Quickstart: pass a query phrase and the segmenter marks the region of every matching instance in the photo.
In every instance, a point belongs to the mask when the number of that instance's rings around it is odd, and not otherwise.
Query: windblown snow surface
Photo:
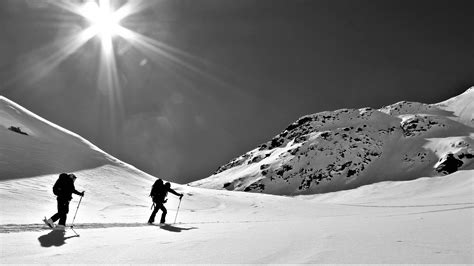
[[[150,213],[149,189],[155,178],[107,154],[79,136],[37,116],[5,98],[0,97],[0,263],[39,263],[43,264],[68,263],[324,263],[474,263],[473,243],[474,221],[474,170],[464,168],[446,176],[424,177],[408,181],[385,181],[336,192],[292,197],[235,191],[217,190],[174,184],[173,188],[185,195],[181,203],[176,223],[163,227],[145,225]],[[75,184],[77,189],[86,191],[75,220],[75,229],[79,236],[69,229],[65,234],[47,229],[41,221],[44,216],[48,217],[56,212],[56,201],[51,188],[60,172],[74,172],[78,177]],[[466,143],[461,149],[473,146],[465,134],[468,129],[460,125],[460,134],[437,140],[435,136],[426,143],[428,149],[435,147],[440,155],[451,148],[449,138],[461,139]],[[179,201],[171,194],[168,203],[168,222],[174,222]],[[450,111],[455,119],[463,118],[465,122],[472,122],[472,112],[460,108]],[[78,204],[78,195],[71,202],[67,223],[71,223]],[[233,180],[232,172],[222,172],[221,177],[226,180]],[[464,97],[452,100],[457,103],[465,101]]]

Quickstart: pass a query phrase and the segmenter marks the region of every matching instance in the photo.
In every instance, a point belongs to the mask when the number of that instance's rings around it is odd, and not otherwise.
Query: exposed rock
[[[440,173],[446,174],[450,174],[457,171],[463,164],[463,162],[455,157],[451,152],[440,159],[436,167],[436,171]]]
[[[20,127],[10,126],[8,129],[11,131],[24,135],[29,135],[26,132],[22,131]]]

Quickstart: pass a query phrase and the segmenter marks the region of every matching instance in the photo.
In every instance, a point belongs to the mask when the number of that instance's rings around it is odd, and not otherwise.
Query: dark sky
[[[98,38],[92,39],[53,69],[48,69],[45,59],[58,49],[58,40],[81,31],[87,24],[82,18],[54,7],[41,0],[2,0],[0,4],[0,93],[47,119],[81,135],[109,153],[153,175],[183,183],[207,177],[222,164],[268,140],[302,115],[342,108],[380,107],[402,100],[435,103],[461,93],[474,83],[474,1],[430,1],[250,0],[174,0],[146,1],[149,5],[146,9],[123,20],[122,26],[185,52],[179,59],[193,68],[186,68],[152,52],[135,48],[121,38],[114,39],[115,55],[120,88],[114,93],[103,92],[97,84],[100,53]],[[43,75],[37,75],[40,70],[50,70]]]

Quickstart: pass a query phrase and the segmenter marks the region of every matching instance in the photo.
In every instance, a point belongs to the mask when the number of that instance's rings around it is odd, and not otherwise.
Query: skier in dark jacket
[[[153,186],[152,191],[150,194],[153,200],[154,204],[154,209],[148,221],[148,224],[153,224],[156,215],[159,210],[162,210],[162,214],[160,222],[160,224],[164,224],[167,212],[167,210],[164,205],[167,201],[166,197],[169,191],[170,192],[178,197],[179,195],[180,201],[183,196],[183,194],[177,193],[175,190],[171,189],[171,185],[168,181],[165,185],[161,179],[158,179]]]
[[[57,197],[57,205],[58,211],[51,218],[46,220],[46,217],[44,220],[45,223],[52,228],[60,229],[64,229],[66,224],[67,214],[69,211],[69,203],[72,198],[73,193],[81,196],[84,196],[85,191],[80,192],[75,189],[74,183],[77,177],[73,174],[61,173],[53,188],[53,191]],[[58,220],[59,219],[58,225],[54,227],[54,222]]]

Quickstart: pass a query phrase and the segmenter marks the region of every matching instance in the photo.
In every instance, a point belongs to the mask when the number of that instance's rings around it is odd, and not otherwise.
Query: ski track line
[[[383,208],[408,208],[427,207],[438,207],[447,206],[466,205],[474,205],[474,202],[469,202],[465,203],[461,203],[441,204],[436,204],[416,205],[374,205],[354,204],[336,204],[339,205],[356,207],[364,207]]]
[[[427,211],[419,212],[406,213],[402,214],[388,215],[384,217],[393,217],[398,216],[413,215],[424,214],[441,212],[456,211],[470,209],[474,209],[474,205],[472,206],[471,206],[455,208],[444,209]]]
[[[77,230],[82,229],[98,229],[103,228],[126,227],[140,227],[153,226],[160,227],[159,223],[150,225],[146,223],[83,223],[81,224],[76,224],[73,228]],[[0,226],[0,233],[14,233],[23,232],[36,231],[53,230],[44,224],[4,224]],[[258,220],[254,221],[213,221],[181,223],[171,224],[167,224],[164,226],[194,225],[201,224],[218,224],[241,223],[255,223],[278,222],[286,222],[283,220]],[[70,229],[70,227],[66,227],[66,229]]]

